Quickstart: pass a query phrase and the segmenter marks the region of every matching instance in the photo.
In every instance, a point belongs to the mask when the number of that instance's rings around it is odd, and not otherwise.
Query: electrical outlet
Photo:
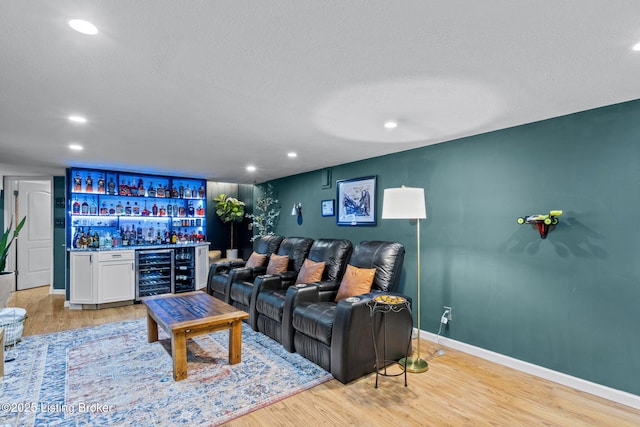
[[[444,310],[447,311],[448,309],[447,317],[448,321],[451,321],[452,319],[452,308],[449,306],[443,306]]]

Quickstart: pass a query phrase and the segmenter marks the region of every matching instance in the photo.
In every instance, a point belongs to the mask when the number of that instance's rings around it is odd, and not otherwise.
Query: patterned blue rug
[[[159,342],[148,343],[145,318],[49,334],[26,337],[8,355],[17,359],[5,365],[5,376],[0,385],[0,426],[121,426],[195,426],[220,424],[332,379],[331,374],[297,354],[288,353],[281,345],[244,324],[242,332],[242,363],[228,365],[228,330],[188,339],[187,379],[177,382],[173,381],[169,338],[162,330]]]

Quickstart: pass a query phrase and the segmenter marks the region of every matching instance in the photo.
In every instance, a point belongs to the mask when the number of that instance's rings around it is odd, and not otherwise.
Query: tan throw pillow
[[[267,256],[266,254],[260,254],[254,251],[250,256],[245,265],[245,267],[258,267],[263,266],[266,260]]]
[[[289,257],[287,256],[280,256],[272,253],[267,267],[266,274],[275,274],[282,273],[286,272],[288,267]]]
[[[325,267],[325,262],[315,262],[306,258],[301,269],[299,272],[295,282],[296,285],[302,283],[306,284],[320,281]]]
[[[358,268],[351,265],[347,265],[347,268],[342,279],[335,301],[337,302],[344,298],[360,295],[369,292],[371,289],[376,270],[375,268],[371,269]]]

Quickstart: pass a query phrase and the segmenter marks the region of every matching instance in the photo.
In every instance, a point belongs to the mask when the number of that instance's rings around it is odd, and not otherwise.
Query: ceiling
[[[5,0],[0,3],[0,163],[49,172],[75,166],[201,177],[216,181],[247,183],[263,181],[640,98],[640,52],[631,49],[640,39],[640,1],[632,0],[446,1],[243,0],[213,1],[143,0],[129,1]],[[71,18],[89,19],[100,31],[93,37],[74,32],[66,23]],[[89,119],[85,125],[69,123],[67,116],[78,113]],[[70,142],[84,145],[78,153],[67,149]],[[382,126],[388,120],[398,121],[397,129]],[[255,165],[256,172],[245,171],[246,165]],[[297,158],[286,157],[289,151],[297,152]]]

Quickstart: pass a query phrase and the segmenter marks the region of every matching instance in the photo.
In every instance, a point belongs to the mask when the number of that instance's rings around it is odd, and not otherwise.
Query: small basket
[[[26,310],[19,308],[5,308],[0,311],[0,328],[4,329],[5,339],[4,346],[10,346],[14,345],[21,340],[24,326],[24,321],[26,317]]]

